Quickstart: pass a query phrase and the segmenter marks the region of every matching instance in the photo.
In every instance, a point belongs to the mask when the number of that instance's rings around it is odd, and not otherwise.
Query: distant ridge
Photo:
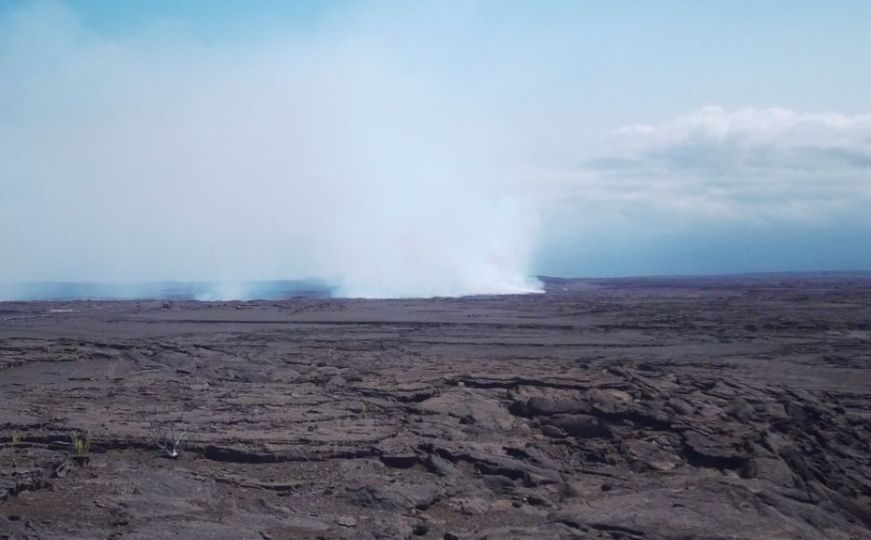
[[[225,301],[278,300],[294,298],[323,298],[338,297],[336,288],[315,277],[298,280],[271,280],[230,283],[224,282],[181,282],[171,281],[128,283],[76,282],[46,282],[0,283],[0,301],[75,301],[88,300],[101,301],[158,300],[181,301]],[[792,287],[812,281],[843,280],[858,280],[863,286],[871,277],[871,271],[835,271],[806,272],[766,272],[719,274],[625,276],[615,277],[578,277],[536,276],[544,283],[546,291],[554,292],[596,288],[662,288],[686,286],[709,288],[725,284],[756,287]]]
[[[234,300],[277,300],[298,297],[331,297],[333,289],[322,281],[314,279],[291,280],[255,281],[234,283],[212,282],[151,282],[129,283],[73,282],[52,282],[0,283],[0,301],[62,301],[85,300],[146,300],[150,299],[171,300],[199,300],[203,301]]]
[[[541,275],[537,276],[541,280],[555,282],[563,280],[568,281],[580,280],[603,281],[673,279],[758,279],[799,278],[830,278],[871,277],[871,270],[828,270],[826,271],[785,271],[697,274],[654,274],[623,276],[584,276],[566,277]]]
[[[806,287],[815,283],[821,285],[833,282],[843,282],[863,287],[871,286],[871,271],[816,271],[814,272],[766,272],[723,274],[678,275],[655,275],[643,276],[572,278],[538,276],[545,286],[546,292],[569,291],[600,288],[616,289],[692,287],[702,289],[727,288],[769,289],[774,288],[782,289]]]

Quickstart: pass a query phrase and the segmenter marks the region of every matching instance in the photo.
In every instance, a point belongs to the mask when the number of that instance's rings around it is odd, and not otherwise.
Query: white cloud
[[[619,129],[606,141],[604,154],[591,160],[578,183],[590,202],[615,205],[635,205],[639,211],[655,209],[669,213],[669,220],[690,219],[748,220],[755,221],[786,220],[808,221],[853,219],[868,220],[868,209],[871,202],[871,115],[852,116],[835,113],[803,113],[780,108],[728,110],[718,106],[710,106],[659,125],[631,125]]]
[[[871,115],[850,116],[837,113],[802,113],[782,108],[747,108],[730,111],[720,106],[707,106],[690,114],[657,126],[645,125],[628,126],[617,130],[616,135],[641,150],[647,150],[684,144],[691,142],[714,144],[800,146],[845,147],[853,149],[868,151],[871,146]]]

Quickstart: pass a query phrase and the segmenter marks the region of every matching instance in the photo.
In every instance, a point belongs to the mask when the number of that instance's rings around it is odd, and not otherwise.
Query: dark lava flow
[[[0,538],[593,538],[624,539],[691,538],[871,538],[871,278],[762,276],[737,279],[549,280],[544,295],[389,301],[316,299],[240,303],[150,302],[0,303]],[[180,458],[164,458],[156,441],[173,431],[185,433]],[[72,458],[71,432],[81,433],[91,442],[81,459]]]

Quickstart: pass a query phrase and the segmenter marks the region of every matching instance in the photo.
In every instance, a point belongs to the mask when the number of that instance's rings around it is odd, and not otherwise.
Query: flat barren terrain
[[[641,538],[871,539],[871,277],[769,277],[623,280],[548,280],[545,295],[423,300],[300,299],[275,302],[213,303],[151,301],[0,303],[0,538],[215,538],[238,539],[335,538]],[[173,434],[185,434],[175,460],[160,449]]]

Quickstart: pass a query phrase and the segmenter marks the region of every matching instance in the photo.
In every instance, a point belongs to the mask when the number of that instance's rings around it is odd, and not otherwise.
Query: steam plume
[[[170,29],[155,28],[124,37],[108,37],[88,30],[62,3],[31,4],[0,20],[0,72],[6,74],[0,92],[0,159],[6,179],[0,210],[14,226],[0,231],[0,249],[11,256],[0,270],[0,281],[73,281],[134,282],[164,280],[214,281],[224,283],[317,276],[335,284],[344,296],[385,297],[531,292],[539,287],[531,275],[530,255],[536,232],[537,213],[500,162],[512,150],[500,141],[510,121],[488,109],[477,89],[454,70],[437,67],[451,58],[432,58],[430,65],[412,62],[397,36],[382,38],[379,27],[331,22],[318,31],[292,36],[275,33],[230,44],[206,43]],[[227,286],[219,297],[246,297],[238,287]],[[417,59],[428,45],[412,44]]]

